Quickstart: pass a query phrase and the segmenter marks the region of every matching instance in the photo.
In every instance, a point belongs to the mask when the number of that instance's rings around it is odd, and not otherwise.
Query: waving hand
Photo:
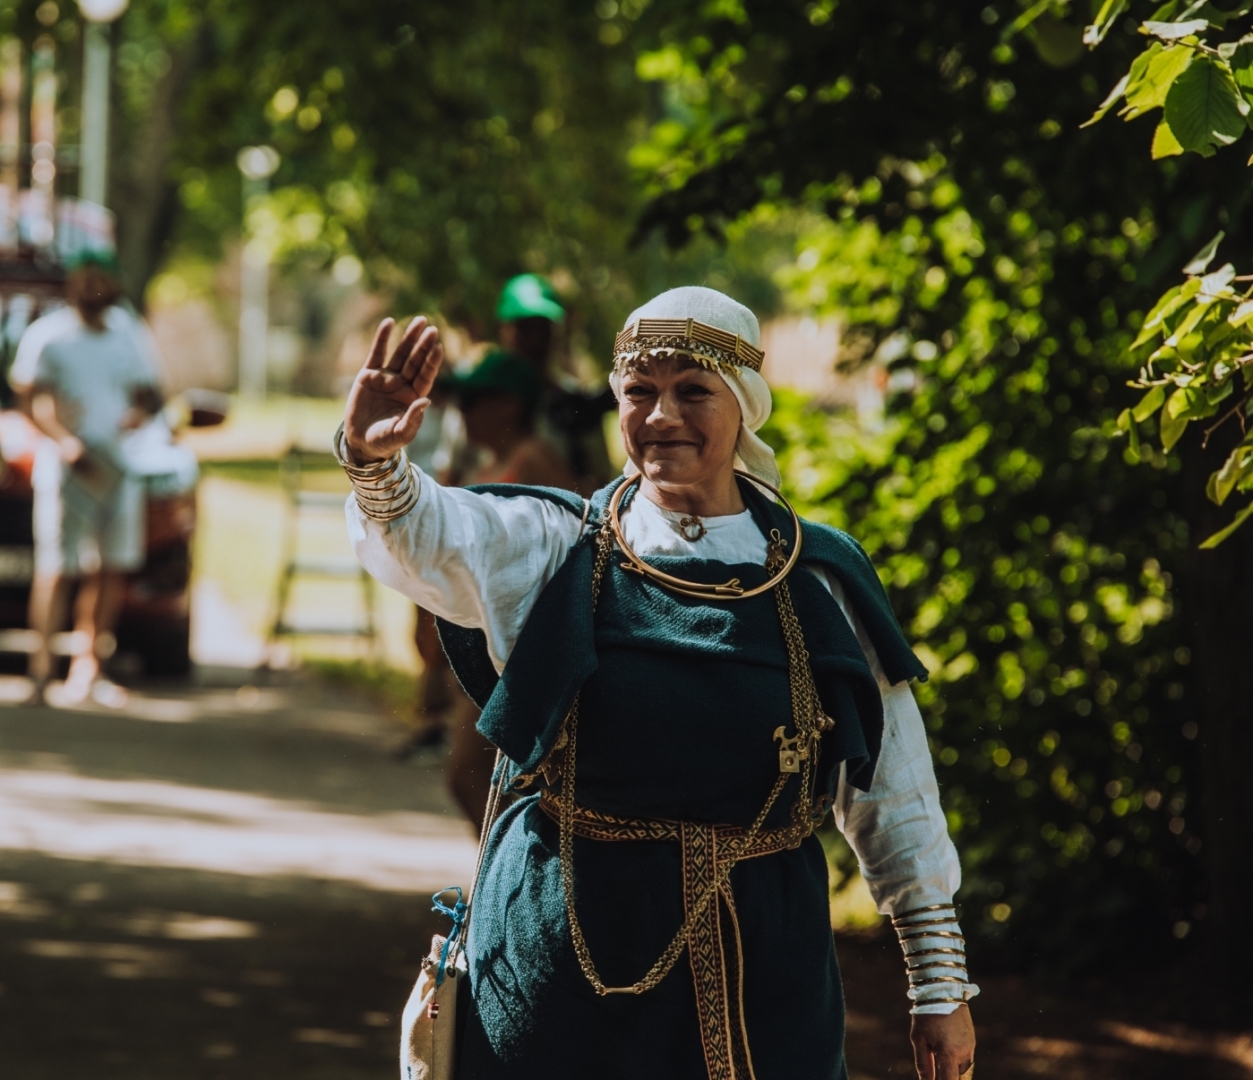
[[[350,390],[345,412],[345,439],[349,453],[359,465],[385,459],[412,441],[421,425],[423,416],[430,403],[429,395],[443,360],[443,348],[436,328],[423,316],[417,316],[411,323],[389,358],[386,350],[395,323],[391,318],[383,320],[376,333],[369,353]]]

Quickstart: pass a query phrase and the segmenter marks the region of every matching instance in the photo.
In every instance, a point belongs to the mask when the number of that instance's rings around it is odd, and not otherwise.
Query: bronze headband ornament
[[[737,335],[691,318],[680,319],[641,318],[616,335],[614,350],[614,368],[650,353],[665,351],[687,354],[704,366],[722,369],[744,367],[759,373],[764,359],[764,352]]]

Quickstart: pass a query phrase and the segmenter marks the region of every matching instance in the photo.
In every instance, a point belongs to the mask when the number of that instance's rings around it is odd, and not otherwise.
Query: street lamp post
[[[110,54],[109,25],[123,14],[128,5],[128,0],[78,0],[80,11],[87,22],[84,46],[81,149],[80,154],[80,198],[104,206],[107,193],[110,74]]]
[[[267,146],[251,146],[239,151],[237,162],[243,177],[243,200],[245,235],[241,264],[241,298],[239,328],[239,391],[245,398],[264,400],[267,387],[268,301],[270,252],[267,244],[260,238],[247,239],[247,214],[253,200],[267,193],[269,179],[279,166],[280,156],[274,148]]]

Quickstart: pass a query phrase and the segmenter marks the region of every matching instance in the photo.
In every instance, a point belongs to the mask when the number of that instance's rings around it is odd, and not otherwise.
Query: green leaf
[[[1130,409],[1123,409],[1119,414],[1116,421],[1116,428],[1123,432],[1128,432],[1132,425],[1132,414]]]
[[[1231,523],[1223,529],[1209,537],[1198,546],[1202,549],[1213,549],[1233,534],[1253,513],[1253,504],[1250,504],[1238,513]]]
[[[1131,76],[1130,72],[1122,77],[1094,113],[1090,119],[1079,126],[1083,129],[1093,125],[1103,118],[1113,106],[1123,95],[1128,85]]]
[[[1187,428],[1188,420],[1180,417],[1172,417],[1167,410],[1163,409],[1159,418],[1159,432],[1163,448],[1167,453],[1176,445]]]
[[[1174,82],[1165,99],[1165,120],[1173,134],[1183,148],[1208,156],[1218,146],[1226,146],[1236,141],[1246,128],[1245,117],[1251,108],[1238,93],[1230,70],[1225,63],[1203,56],[1196,58]]]
[[[1129,449],[1130,453],[1137,462],[1140,459],[1141,451],[1141,443],[1138,428],[1133,417],[1128,427],[1129,441],[1130,439]]]
[[[1186,313],[1166,340],[1166,344],[1177,347],[1182,340],[1191,332],[1208,312],[1210,304],[1207,298],[1200,298],[1191,309]]]
[[[1234,388],[1233,383],[1229,378],[1209,386],[1206,391],[1206,402],[1210,405],[1216,406],[1233,392]]]
[[[1209,264],[1215,255],[1219,244],[1225,236],[1225,232],[1220,230],[1190,261],[1183,269],[1183,273],[1187,275],[1197,275],[1204,274]]]
[[[1207,332],[1204,341],[1206,349],[1212,356],[1216,356],[1217,352],[1233,337],[1239,332],[1226,321],[1215,323]],[[1211,376],[1214,371],[1211,367]]]
[[[1175,41],[1191,35],[1204,33],[1209,27],[1209,21],[1205,19],[1195,19],[1182,22],[1174,22],[1146,21],[1141,28],[1142,32],[1169,41]]]
[[[1197,386],[1179,388],[1169,399],[1162,415],[1187,421],[1204,418],[1211,415],[1217,411],[1217,406],[1209,404],[1203,387]]]
[[[1229,263],[1206,275],[1202,278],[1199,296],[1209,301],[1231,298],[1233,294],[1230,287],[1236,275],[1234,264]]]
[[[1151,388],[1148,392],[1132,410],[1132,416],[1135,421],[1142,423],[1149,419],[1165,402],[1165,390],[1163,386],[1159,385]]]
[[[1115,21],[1127,7],[1127,0],[1104,0],[1093,23],[1085,28],[1083,42],[1092,49],[1102,41]]]
[[[1160,298],[1146,316],[1137,336],[1132,345],[1133,349],[1150,340],[1163,329],[1165,319],[1187,301],[1181,296],[1181,287],[1175,286]]]
[[[1211,501],[1221,506],[1246,477],[1253,471],[1253,457],[1248,446],[1238,446],[1233,450],[1220,469],[1213,473],[1208,479],[1206,491]]]
[[[1228,323],[1234,327],[1239,327],[1244,325],[1253,319],[1253,299],[1242,301],[1228,318]]]
[[[1125,94],[1126,104],[1119,114],[1127,120],[1131,120],[1153,109],[1162,107],[1174,82],[1189,66],[1193,58],[1193,50],[1183,45],[1162,46],[1160,42],[1155,42],[1135,60],[1128,74],[1130,80]]]
[[[1037,2],[1006,26],[1001,35],[1001,42],[1006,43],[1034,23],[1042,16],[1057,6],[1056,0],[1037,0]]]
[[[1152,142],[1151,155],[1155,161],[1166,157],[1179,155],[1184,152],[1184,148],[1175,137],[1166,121],[1162,120],[1156,128]]]
[[[1247,35],[1236,42],[1231,44],[1230,55],[1226,57],[1232,69],[1234,81],[1245,99],[1253,102],[1253,35]]]

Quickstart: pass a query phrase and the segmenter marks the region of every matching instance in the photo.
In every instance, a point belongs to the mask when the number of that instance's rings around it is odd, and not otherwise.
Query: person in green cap
[[[511,277],[501,290],[496,309],[499,343],[468,376],[442,378],[436,392],[454,390],[464,415],[464,428],[444,427],[435,456],[452,466],[439,471],[441,481],[459,486],[490,482],[530,484],[567,488],[588,495],[613,475],[604,438],[602,418],[617,407],[609,386],[593,392],[559,382],[552,370],[553,353],[566,312],[550,282],[538,274],[526,273]],[[471,706],[449,669],[431,617],[419,607],[414,639],[424,670],[412,733],[393,752],[402,761],[421,749],[442,744],[448,733],[464,729],[463,714]],[[466,770],[451,766],[449,779],[459,800],[477,806],[480,788],[475,778],[470,795],[459,792]],[[458,448],[461,435],[472,450],[487,450],[491,456],[485,465],[465,469]],[[491,393],[475,390],[500,382]],[[482,813],[474,812],[469,817],[478,822]]]
[[[539,375],[542,387],[536,415],[536,435],[552,444],[563,457],[575,477],[575,489],[586,495],[604,483],[613,473],[605,445],[602,422],[604,414],[617,408],[609,387],[591,393],[576,385],[564,385],[550,369],[558,326],[567,316],[552,285],[542,276],[528,272],[511,278],[502,289],[496,311],[500,323],[499,340],[503,349],[528,361]]]
[[[545,374],[554,342],[554,326],[564,321],[566,313],[550,283],[540,275],[527,273],[512,277],[503,288],[498,301],[496,314],[501,323],[500,342],[503,348],[527,359],[536,366],[543,378]]]
[[[125,435],[145,423],[162,405],[155,346],[143,323],[120,304],[121,290],[112,253],[91,251],[78,256],[70,265],[66,291],[71,304],[39,319],[24,332],[9,378],[15,392],[46,438],[38,450],[33,476],[34,495],[35,573],[31,595],[31,626],[39,633],[39,644],[30,661],[35,700],[41,702],[52,668],[49,640],[62,626],[73,582],[79,583],[74,624],[86,646],[74,657],[62,696],[63,704],[89,697],[115,703],[121,691],[100,679],[100,663],[114,651],[113,629],[123,596],[126,573],[140,567],[144,553],[144,498],[142,482],[128,472],[124,451]]]
[[[494,348],[468,373],[441,378],[442,387],[453,396],[462,414],[467,443],[491,456],[476,472],[464,478],[467,484],[512,484],[576,490],[576,479],[565,460],[549,442],[536,434],[536,418],[545,386],[534,364],[514,353]],[[419,608],[416,640],[425,672],[419,711],[421,724],[397,754],[403,757],[446,736],[450,743],[445,775],[448,788],[472,824],[481,822],[490,787],[494,748],[475,728],[480,712],[451,674],[430,615]]]
[[[545,388],[534,366],[519,355],[503,350],[492,350],[467,374],[449,379],[464,418],[466,439],[472,446],[489,451],[492,457],[470,480],[474,483],[503,483],[536,485],[574,490],[578,481],[565,460],[549,443],[536,435],[537,413]]]

